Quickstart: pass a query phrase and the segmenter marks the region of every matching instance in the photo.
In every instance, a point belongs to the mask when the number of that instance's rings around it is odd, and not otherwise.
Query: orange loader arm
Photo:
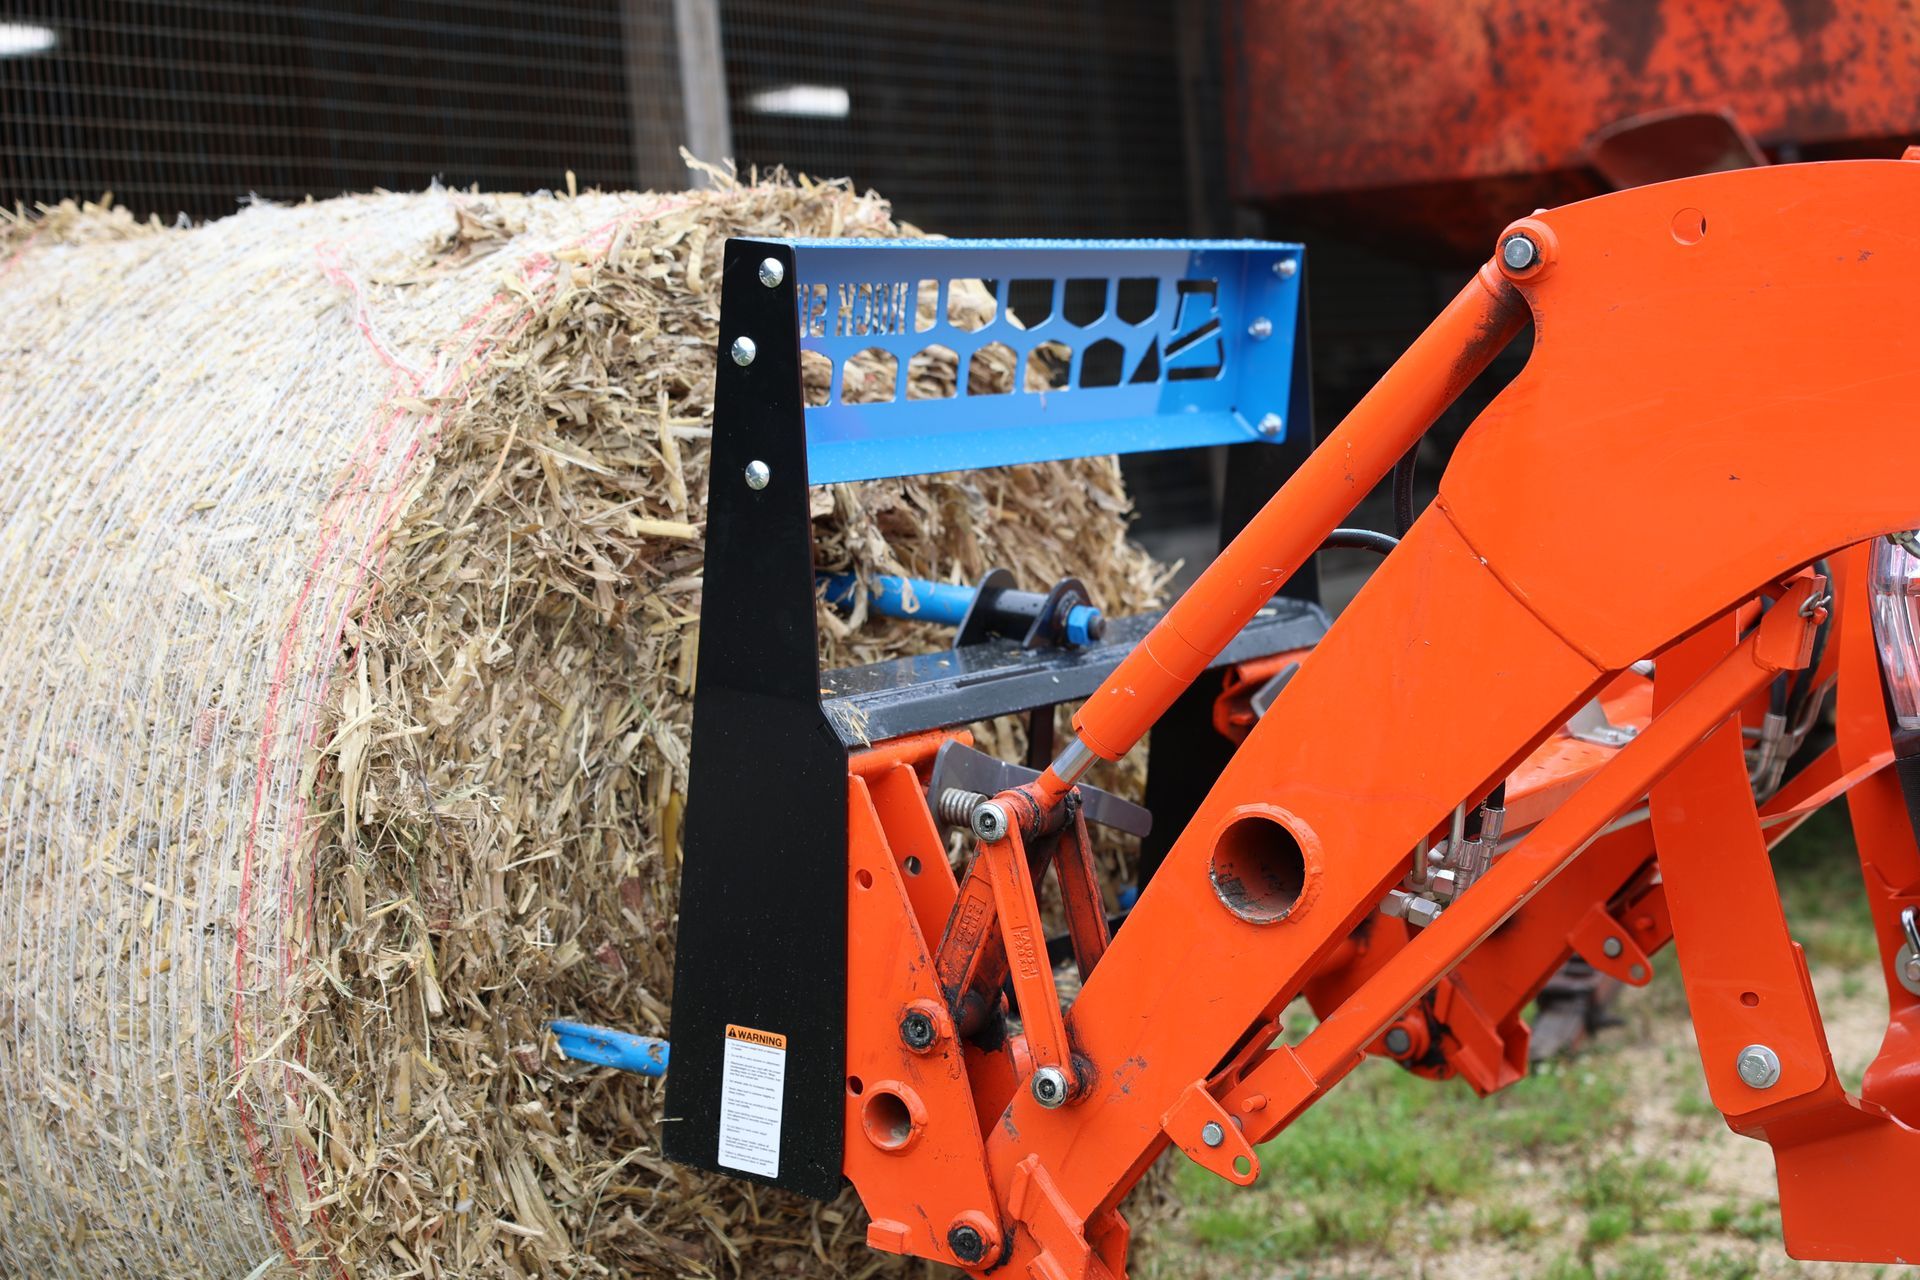
[[[1679,951],[1710,1093],[1733,1128],[1775,1148],[1787,1245],[1797,1256],[1886,1261],[1920,1256],[1920,1219],[1889,1191],[1920,1158],[1920,999],[1899,981],[1903,912],[1920,905],[1920,855],[1897,779],[1869,610],[1867,543],[1920,525],[1920,151],[1905,160],[1774,166],[1637,188],[1520,219],[1471,282],[1075,715],[1076,736],[1038,781],[976,809],[974,865],[955,882],[915,782],[937,742],[856,759],[850,782],[847,1171],[873,1218],[870,1243],[988,1273],[1097,1280],[1124,1275],[1128,1239],[1117,1203],[1168,1145],[1236,1184],[1259,1176],[1259,1146],[1373,1052],[1494,1090],[1525,1071],[1524,1003],[1568,953],[1639,983],[1669,935]],[[1043,950],[1032,877],[1050,856],[1066,875],[1085,845],[1074,786],[1092,762],[1123,756],[1474,376],[1530,320],[1531,359],[1465,435],[1429,508],[1257,721],[1116,935],[1078,920],[1084,987],[1063,1014]],[[1894,1027],[1860,1097],[1837,1082],[1800,952],[1787,934],[1765,851],[1814,807],[1845,792],[1853,809],[1888,975]],[[1777,678],[1813,664],[1815,631],[1831,617],[1832,640],[1811,679],[1839,681],[1839,739],[1831,753],[1758,800],[1743,742]],[[1436,893],[1426,850],[1459,830],[1456,812],[1481,817],[1484,861]],[[969,1035],[961,992],[997,991],[1003,965],[1020,1031],[996,1046]],[[1561,726],[1594,699],[1631,720],[1615,745],[1575,752]],[[1304,992],[1323,1018],[1297,1047],[1279,1041],[1281,1011]],[[1489,798],[1512,779],[1515,839],[1502,840]],[[902,1039],[907,1013],[925,1014],[925,1043]]]

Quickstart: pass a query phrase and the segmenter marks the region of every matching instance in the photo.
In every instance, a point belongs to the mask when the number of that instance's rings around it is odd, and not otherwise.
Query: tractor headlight
[[[1920,558],[1913,551],[1920,544],[1911,532],[1875,539],[1871,555],[1870,580],[1873,624],[1882,670],[1899,729],[1920,732]]]

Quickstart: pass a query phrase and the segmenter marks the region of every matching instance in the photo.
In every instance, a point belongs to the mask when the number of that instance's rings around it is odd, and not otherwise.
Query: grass
[[[1878,957],[1871,918],[1851,833],[1843,806],[1835,804],[1821,809],[1774,850],[1773,863],[1782,903],[1793,935],[1804,947],[1810,965],[1854,969],[1877,963]]]
[[[1448,1209],[1468,1204],[1472,1234],[1483,1239],[1522,1241],[1538,1229],[1533,1208],[1486,1192],[1501,1185],[1493,1175],[1493,1151],[1546,1155],[1617,1129],[1619,1091],[1606,1081],[1572,1071],[1554,1070],[1526,1079],[1491,1099],[1477,1099],[1462,1082],[1430,1083],[1385,1062],[1369,1062],[1262,1151],[1263,1179],[1281,1190],[1274,1196],[1246,1194],[1189,1165],[1179,1173],[1180,1195],[1191,1208],[1187,1227],[1194,1240],[1215,1256],[1255,1259],[1293,1258],[1356,1248],[1387,1250],[1407,1232],[1438,1248],[1466,1215]],[[1484,1133],[1490,1142],[1459,1140],[1469,1132]]]
[[[1181,1190],[1188,1203],[1200,1206],[1193,1225],[1196,1236],[1216,1248],[1253,1257],[1283,1257],[1359,1245],[1385,1247],[1396,1228],[1431,1201],[1463,1197],[1489,1171],[1486,1153],[1456,1144],[1432,1141],[1432,1134],[1453,1128],[1450,1117],[1462,1104],[1451,1087],[1438,1088],[1384,1064],[1366,1064],[1346,1084],[1261,1150],[1262,1166],[1286,1186],[1286,1204],[1277,1214],[1271,1204],[1244,1205],[1248,1199],[1194,1166],[1183,1170]]]
[[[1777,1206],[1766,1203],[1749,1202],[1721,1204],[1709,1212],[1708,1225],[1710,1230],[1739,1236],[1754,1241],[1777,1238],[1780,1231],[1780,1220]]]

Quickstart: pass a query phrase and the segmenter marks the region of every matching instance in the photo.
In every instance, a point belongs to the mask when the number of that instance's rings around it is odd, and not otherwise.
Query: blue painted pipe
[[[868,579],[870,610],[884,616],[959,626],[974,602],[978,588],[890,575],[877,575]],[[1097,606],[1082,604],[1070,608],[1065,619],[1065,639],[1070,646],[1083,647],[1101,635],[1102,612]],[[851,610],[857,595],[856,575],[820,573],[816,580],[824,585],[824,598],[833,606]]]
[[[670,1046],[668,1041],[586,1024],[557,1020],[550,1023],[564,1055],[570,1060],[611,1067],[650,1077],[661,1077],[667,1072]]]
[[[885,616],[959,626],[977,594],[973,587],[888,575],[878,575],[869,579],[869,609]],[[854,574],[818,574],[825,586],[825,599],[836,607],[853,608],[858,583]]]

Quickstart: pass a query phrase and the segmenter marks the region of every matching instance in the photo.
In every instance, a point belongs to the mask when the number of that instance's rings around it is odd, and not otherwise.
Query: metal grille
[[[686,132],[673,0],[340,0],[0,0],[0,199],[9,204],[113,193],[140,214],[220,216],[249,192],[284,201],[378,187],[413,189],[432,181],[516,190],[559,186],[571,168],[583,186],[684,186],[676,151]],[[677,0],[680,8],[719,11],[727,84],[692,86],[702,106],[729,117],[740,161],[852,178],[888,192],[905,218],[955,234],[1143,235],[1192,233],[1178,50],[1191,1],[934,4],[918,1]]]
[[[743,164],[781,164],[819,174],[847,175],[888,195],[903,218],[956,235],[1175,235],[1190,231],[1174,0],[1113,4],[1084,0],[1038,4],[985,0],[963,4],[838,0],[720,0],[734,147]]]
[[[684,186],[675,151],[681,122],[672,6],[619,0],[421,0],[401,5],[369,0],[301,4],[285,0],[8,0],[0,6],[0,199],[30,203],[110,191],[139,214],[218,216],[249,192],[284,201],[380,187],[417,190],[436,177],[450,185],[514,189],[558,188],[571,168],[583,187]]]

